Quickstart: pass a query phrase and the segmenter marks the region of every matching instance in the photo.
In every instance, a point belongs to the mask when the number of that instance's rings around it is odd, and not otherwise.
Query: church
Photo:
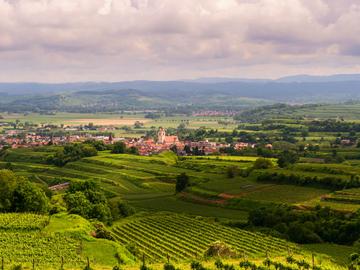
[[[167,136],[166,133],[165,129],[161,127],[158,132],[157,141],[158,144],[171,145],[180,143],[179,142],[178,136]]]

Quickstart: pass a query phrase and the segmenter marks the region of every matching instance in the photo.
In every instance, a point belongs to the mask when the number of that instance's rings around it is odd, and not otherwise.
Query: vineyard
[[[334,192],[333,194],[326,196],[325,195],[322,199],[325,201],[328,201],[344,203],[355,204],[360,204],[360,190],[359,188],[356,188],[352,189],[348,189]]]
[[[260,256],[264,256],[268,252],[274,254],[281,254],[297,248],[296,246],[285,241],[267,236],[238,229],[230,228],[183,215],[165,214],[160,214],[141,218],[136,218],[113,227],[113,233],[116,240],[121,243],[127,245],[135,244],[140,251],[140,255],[144,255],[151,261],[165,260],[168,256],[174,260],[188,260],[192,258],[202,257],[210,244],[216,241],[222,241],[231,246],[237,254],[253,257]]]
[[[19,263],[28,263],[34,260],[36,264],[43,265],[60,265],[62,257],[66,263],[72,265],[80,264],[82,260],[78,253],[80,246],[80,242],[71,238],[59,235],[52,235],[39,232],[24,233],[20,232],[0,232],[0,253],[6,262]]]
[[[60,234],[50,233],[46,233],[41,230],[49,223],[49,217],[35,214],[16,214],[0,214],[0,254],[6,264],[13,263],[26,263],[33,262],[38,265],[60,265],[62,260],[67,263],[73,265],[77,265],[84,260],[78,255],[81,248],[81,241]]]
[[[0,231],[29,231],[40,230],[44,228],[48,223],[49,221],[49,217],[44,215],[28,214],[11,213],[7,214],[1,214],[0,217]]]

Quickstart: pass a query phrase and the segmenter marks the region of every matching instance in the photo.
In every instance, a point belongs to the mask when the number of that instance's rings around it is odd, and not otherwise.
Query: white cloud
[[[0,0],[0,81],[43,80],[111,80],[134,79],[164,79],[203,76],[248,76],[271,77],[291,73],[359,72],[358,62],[360,54],[360,3],[355,0],[196,0],[50,0]]]

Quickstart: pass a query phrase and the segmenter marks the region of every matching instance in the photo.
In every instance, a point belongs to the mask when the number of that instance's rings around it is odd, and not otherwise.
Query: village
[[[165,128],[159,128],[157,134],[154,138],[144,136],[140,138],[130,137],[115,137],[112,132],[116,128],[112,126],[100,126],[96,127],[91,125],[86,126],[73,127],[61,126],[46,126],[26,128],[18,128],[10,127],[3,130],[3,134],[0,135],[0,148],[28,148],[52,145],[65,145],[70,143],[83,142],[91,140],[101,141],[106,145],[115,143],[120,141],[125,143],[126,147],[131,148],[136,148],[139,154],[146,156],[171,150],[181,155],[188,155],[192,154],[201,155],[209,155],[219,153],[221,149],[233,146],[235,150],[241,150],[247,148],[255,148],[255,143],[239,142],[231,144],[223,142],[215,142],[207,140],[199,141],[182,141],[175,135],[167,135]]]

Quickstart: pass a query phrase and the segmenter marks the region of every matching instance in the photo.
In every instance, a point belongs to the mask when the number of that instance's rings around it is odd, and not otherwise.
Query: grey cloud
[[[5,66],[10,63],[18,65],[18,69],[1,69],[2,75],[0,79],[12,78],[26,79],[30,77],[42,79],[44,75],[38,76],[36,71],[57,74],[59,79],[83,80],[100,79],[118,80],[141,76],[148,79],[174,76],[181,77],[209,75],[200,72],[215,73],[220,76],[255,75],[258,66],[259,73],[266,65],[272,73],[268,76],[277,76],[290,66],[295,73],[296,65],[301,73],[322,70],[329,70],[328,63],[336,63],[330,67],[341,72],[343,67],[347,71],[353,66],[355,72],[359,67],[355,63],[359,55],[358,44],[360,44],[360,6],[357,0],[199,0],[90,0],[0,0],[0,64]],[[301,58],[314,65],[305,65]]]

